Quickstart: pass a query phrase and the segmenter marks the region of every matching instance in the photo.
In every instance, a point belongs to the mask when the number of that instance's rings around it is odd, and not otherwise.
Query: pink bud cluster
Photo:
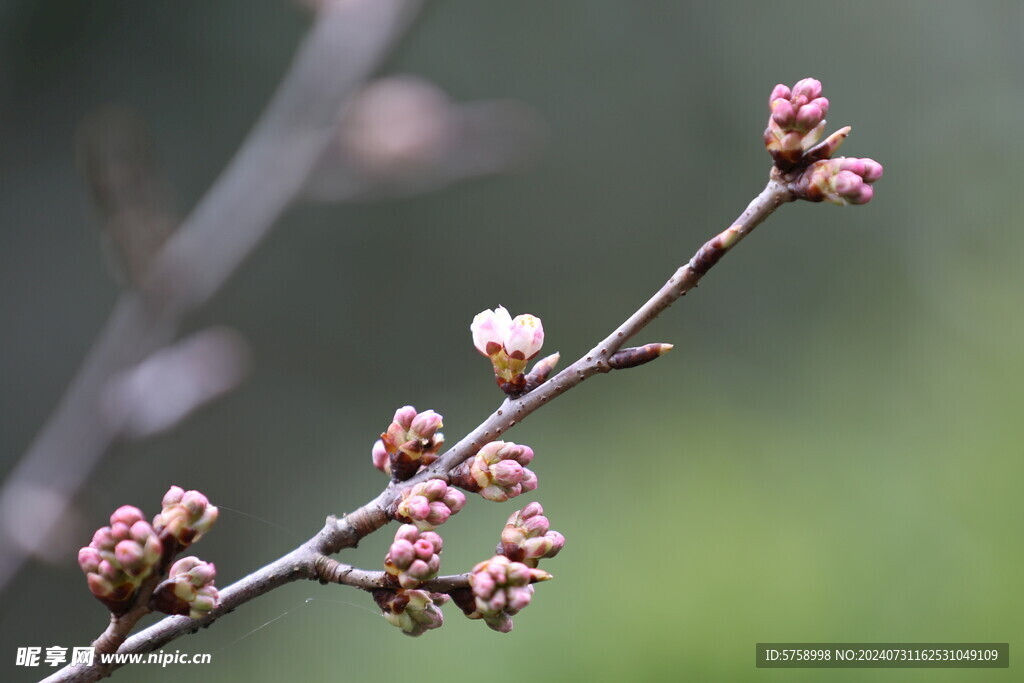
[[[398,583],[405,589],[417,588],[421,583],[435,577],[440,567],[440,555],[443,545],[441,537],[432,531],[421,531],[411,524],[404,524],[397,531],[394,540],[384,561],[386,572],[397,579]]]
[[[444,442],[444,435],[437,430],[442,426],[442,416],[431,409],[419,414],[413,406],[406,406],[397,410],[391,423],[388,428],[375,443],[372,450],[373,465],[397,481],[405,480],[411,477],[423,466],[431,464],[437,457],[440,449]]]
[[[180,559],[171,566],[168,579],[160,583],[155,590],[150,605],[159,612],[175,615],[187,615],[191,618],[196,619],[203,617],[217,605],[219,600],[219,593],[214,584],[216,573],[214,564],[205,562],[193,556],[189,556]]]
[[[414,637],[420,636],[428,630],[439,628],[443,625],[443,614],[440,607],[449,599],[448,595],[418,590],[395,589],[397,590],[377,590],[373,592],[374,599],[380,608],[385,619],[408,635]]]
[[[139,589],[145,584],[149,587],[156,586],[146,607],[170,614],[191,614],[194,619],[215,607],[220,596],[213,583],[215,576],[214,566],[192,557],[183,558],[168,568],[175,555],[205,534],[217,519],[218,511],[203,494],[172,486],[164,496],[162,511],[149,523],[138,508],[126,505],[118,508],[110,518],[111,525],[97,530],[89,546],[80,549],[78,558],[91,592],[116,615],[122,615],[135,606],[140,597],[149,594]],[[156,585],[169,572],[168,579]]]
[[[412,524],[422,531],[432,531],[445,522],[452,515],[464,508],[466,499],[463,493],[438,478],[416,484],[403,492],[402,497],[395,509],[395,519]]]
[[[840,205],[869,203],[873,195],[872,183],[882,177],[883,169],[880,164],[869,158],[862,159],[839,157],[813,163],[802,174],[797,186],[803,199],[816,202],[825,201]]]
[[[780,170],[787,171],[800,164],[805,152],[816,144],[824,131],[830,101],[823,97],[821,82],[812,78],[806,78],[797,82],[792,89],[782,84],[776,85],[770,96],[771,115],[764,136],[765,145]]]
[[[565,537],[560,533],[550,529],[550,522],[544,515],[540,502],[531,502],[523,510],[517,511],[510,516],[501,534],[501,541],[498,546],[497,553],[517,562],[521,562],[531,568],[536,568],[540,559],[555,557],[565,545]]]
[[[525,466],[532,461],[534,454],[531,448],[509,442],[496,441],[487,444],[474,456],[454,469],[451,474],[451,479],[454,484],[473,492],[477,492],[487,500],[502,502],[537,488],[538,482],[536,474]]]
[[[496,555],[490,559],[477,564],[470,573],[469,581],[474,601],[466,616],[472,619],[483,619],[490,628],[503,633],[511,631],[513,627],[512,617],[528,605],[532,598],[534,591],[532,583],[553,578],[550,574],[542,570],[529,567],[525,564],[513,561],[503,555]]]
[[[518,315],[513,319],[503,306],[492,310],[486,310],[476,315],[471,325],[474,345],[480,353],[488,357],[491,361],[498,386],[509,395],[516,396],[524,392],[526,385],[525,371],[529,360],[536,356],[542,347],[544,339],[544,332],[541,319],[529,314]]]
[[[180,549],[186,548],[201,538],[215,523],[219,514],[218,508],[210,504],[206,496],[196,490],[184,491],[181,487],[172,486],[165,495],[162,501],[163,509],[154,519],[153,526],[164,540],[172,538],[176,541]]]
[[[80,549],[78,556],[79,565],[86,576],[90,591],[115,614],[122,614],[130,608],[140,584],[151,575],[163,556],[163,547],[155,530],[143,517],[142,511],[135,507],[126,505],[117,509],[110,518],[110,526],[103,527],[96,531],[89,546]]]

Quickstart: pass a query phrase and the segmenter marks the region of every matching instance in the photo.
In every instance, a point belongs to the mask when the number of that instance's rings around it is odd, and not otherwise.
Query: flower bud
[[[181,487],[172,486],[163,499],[163,510],[154,518],[153,526],[160,535],[161,539],[174,539],[179,549],[172,549],[172,554],[180,549],[186,548],[198,540],[213,526],[219,515],[218,507],[211,505],[206,496],[195,490],[185,492]]]
[[[534,592],[532,583],[546,580],[552,578],[549,573],[510,560],[502,555],[496,555],[490,559],[477,564],[470,573],[469,581],[473,598],[473,605],[462,607],[470,619],[483,619],[491,629],[501,632],[509,632],[513,626],[511,617],[527,606],[531,600]]]
[[[496,552],[530,568],[536,567],[540,559],[554,557],[564,547],[565,541],[564,536],[558,532],[550,529],[549,521],[544,515],[540,503],[532,502],[524,509],[514,513],[509,517],[501,536],[501,541]]]
[[[180,559],[171,566],[167,579],[160,583],[154,591],[149,605],[155,610],[170,615],[186,615],[193,619],[202,618],[219,604],[219,592],[215,586],[216,570],[214,565],[203,561],[191,555]]]
[[[422,466],[431,464],[436,458],[444,441],[444,435],[437,431],[442,425],[442,416],[431,409],[419,414],[413,406],[406,406],[397,410],[392,422],[372,448],[372,458],[374,466],[389,475],[397,482],[411,478]]]
[[[538,487],[536,474],[524,466],[531,462],[534,454],[531,448],[508,442],[496,441],[485,445],[477,454],[454,469],[451,474],[452,483],[472,492],[477,492],[486,499],[498,502],[502,502]]]
[[[143,519],[141,511],[133,506],[123,506],[110,515],[111,526],[96,530],[90,545],[79,550],[78,559],[80,567],[85,574],[90,591],[116,615],[122,614],[131,608],[140,585],[151,575],[163,556],[163,545],[158,534],[151,525]]]
[[[402,500],[396,505],[394,517],[400,521],[410,523],[423,531],[431,531],[444,522],[453,514],[457,513],[465,504],[465,495],[439,479],[433,479],[413,486],[402,492]]]
[[[420,636],[428,630],[439,628],[443,625],[443,614],[439,607],[449,599],[447,595],[419,590],[405,589],[388,590],[380,589],[373,591],[374,600],[380,608],[385,619],[411,637]]]
[[[474,317],[471,327],[474,344],[478,351],[491,360],[497,383],[501,389],[513,397],[522,394],[527,386],[525,372],[528,361],[537,355],[542,347],[544,339],[544,332],[541,319],[529,314],[520,315],[513,319],[503,306],[492,310],[486,310]]]
[[[441,537],[436,533],[429,531],[420,532],[415,526],[406,524],[400,527],[385,559],[385,569],[388,574],[394,577],[403,588],[416,588],[420,583],[436,576],[440,566],[440,555],[443,545]]]
[[[815,162],[806,169],[794,185],[797,194],[800,198],[815,202],[826,201],[839,205],[854,204],[864,204],[870,201],[873,195],[871,184],[883,176],[883,167],[872,159],[863,159],[839,157]]]
[[[781,84],[774,86],[770,100],[771,115],[764,136],[765,145],[780,170],[788,171],[800,164],[806,152],[818,142],[824,130],[829,101],[821,95],[821,83],[809,77],[798,82],[792,90]]]

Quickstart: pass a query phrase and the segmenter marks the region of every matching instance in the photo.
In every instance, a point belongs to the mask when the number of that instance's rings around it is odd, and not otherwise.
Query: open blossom
[[[764,136],[765,145],[778,167],[784,171],[791,169],[800,163],[805,152],[817,143],[824,130],[830,101],[823,97],[821,82],[812,78],[806,78],[797,82],[792,89],[782,84],[776,85],[770,96],[771,115]]]
[[[534,453],[530,447],[509,442],[496,441],[487,444],[474,456],[454,469],[451,474],[451,481],[456,485],[473,492],[477,492],[487,500],[501,502],[537,488],[537,475],[526,467],[533,459]]]
[[[386,572],[396,578],[401,586],[408,589],[418,587],[420,583],[436,576],[440,566],[440,553],[443,546],[442,537],[431,531],[421,531],[411,524],[404,524],[397,530],[394,541],[390,547],[384,563]]]
[[[143,581],[150,576],[163,556],[163,546],[154,528],[144,520],[142,512],[138,508],[126,505],[117,509],[110,518],[111,525],[97,530],[89,546],[80,549],[78,557],[79,564],[86,577],[90,591],[115,614],[123,614],[131,606],[138,588]]]
[[[216,573],[214,563],[208,563],[192,556],[179,559],[170,567],[168,579],[160,583],[155,590],[150,605],[156,610],[171,615],[187,615],[191,618],[198,619],[210,612],[219,603],[219,593],[214,584]]]
[[[429,465],[436,459],[444,441],[444,435],[437,430],[443,425],[443,419],[441,415],[432,410],[417,412],[413,406],[404,406],[396,411],[392,422],[373,447],[372,454],[373,464],[379,469],[397,480],[405,480],[414,475],[421,466]]]
[[[862,159],[839,157],[834,159],[818,161],[807,168],[803,173],[798,184],[802,198],[811,201],[828,201],[837,205],[856,204],[866,204],[873,196],[873,187],[870,185],[883,176],[883,168],[878,162],[867,158]]]
[[[525,386],[525,370],[529,360],[536,356],[542,347],[544,339],[544,332],[541,320],[535,316],[528,314],[518,315],[513,319],[504,307],[499,307],[493,310],[486,310],[476,315],[471,325],[474,345],[480,353],[488,357],[491,361],[499,387],[510,394],[517,394],[522,392]]]

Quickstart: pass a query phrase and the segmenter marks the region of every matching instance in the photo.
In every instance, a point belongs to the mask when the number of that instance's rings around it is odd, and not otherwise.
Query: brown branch
[[[428,467],[412,478],[387,488],[373,500],[341,519],[329,517],[325,526],[317,535],[298,548],[222,590],[219,605],[200,621],[182,617],[168,617],[127,639],[118,651],[123,654],[150,652],[179,637],[209,624],[240,605],[286,583],[300,579],[328,580],[346,584],[368,589],[380,587],[383,572],[370,572],[338,563],[326,556],[356,545],[360,539],[386,525],[402,492],[418,482],[436,478],[447,480],[451,470],[539,408],[595,374],[611,372],[610,360],[626,343],[672,303],[692,289],[723,255],[784,203],[795,199],[788,185],[773,178],[733,224],[703,245],[689,262],[677,270],[661,289],[614,331],[581,358],[548,381],[519,398],[506,400],[493,414]],[[68,666],[45,681],[94,681],[118,667],[94,666]],[[459,575],[437,579],[425,585],[426,589],[441,592],[458,589]]]
[[[33,515],[8,515],[0,521],[0,591],[13,577],[33,550],[32,543],[44,543],[66,514],[67,506],[118,436],[118,429],[103,418],[100,397],[109,379],[174,340],[184,316],[207,301],[270,230],[277,218],[301,191],[310,172],[332,139],[342,103],[379,65],[420,4],[420,0],[351,0],[324,3],[310,32],[270,104],[224,172],[156,256],[142,285],[122,293],[109,319],[52,416],[0,488],[0,509],[12,511],[33,509]],[[55,502],[44,514],[25,504],[23,497],[42,490]]]
[[[314,565],[317,579],[322,583],[335,583],[360,588],[364,590],[387,589],[395,589],[399,587],[391,575],[383,571],[373,571],[362,569],[346,564],[325,556],[315,559]],[[469,573],[441,576],[421,583],[418,589],[438,593],[448,593],[452,590],[469,587]]]

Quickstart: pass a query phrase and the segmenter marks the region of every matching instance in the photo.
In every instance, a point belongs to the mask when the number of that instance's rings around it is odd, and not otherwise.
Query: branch
[[[334,134],[337,116],[346,97],[377,68],[420,5],[420,0],[353,0],[324,3],[294,62],[266,110],[224,172],[155,258],[142,285],[124,292],[56,410],[0,489],[0,542],[7,550],[0,558],[0,590],[12,579],[28,556],[49,537],[65,515],[72,498],[93,471],[119,433],[103,416],[100,397],[110,378],[148,357],[174,339],[185,315],[207,302],[269,231],[275,221],[297,195]],[[32,504],[45,494],[47,506]]]
[[[612,360],[628,340],[644,328],[662,311],[694,287],[718,260],[782,204],[795,198],[789,184],[774,177],[731,226],[704,244],[687,264],[680,267],[652,297],[613,332],[581,358],[548,381],[517,399],[506,399],[492,415],[429,466],[410,479],[391,485],[373,500],[340,519],[330,517],[321,532],[298,548],[222,590],[219,604],[205,618],[168,617],[127,639],[118,651],[122,654],[150,652],[181,636],[206,626],[239,606],[284,584],[301,579],[327,580],[368,589],[381,587],[384,572],[370,572],[338,563],[326,557],[357,544],[359,540],[387,524],[402,493],[417,483],[431,479],[450,480],[450,471],[545,404],[594,375],[615,369]],[[118,664],[102,667],[97,663],[91,666],[67,666],[45,681],[94,681],[122,665]],[[424,585],[424,589],[442,592],[459,588],[462,575],[436,579]]]

